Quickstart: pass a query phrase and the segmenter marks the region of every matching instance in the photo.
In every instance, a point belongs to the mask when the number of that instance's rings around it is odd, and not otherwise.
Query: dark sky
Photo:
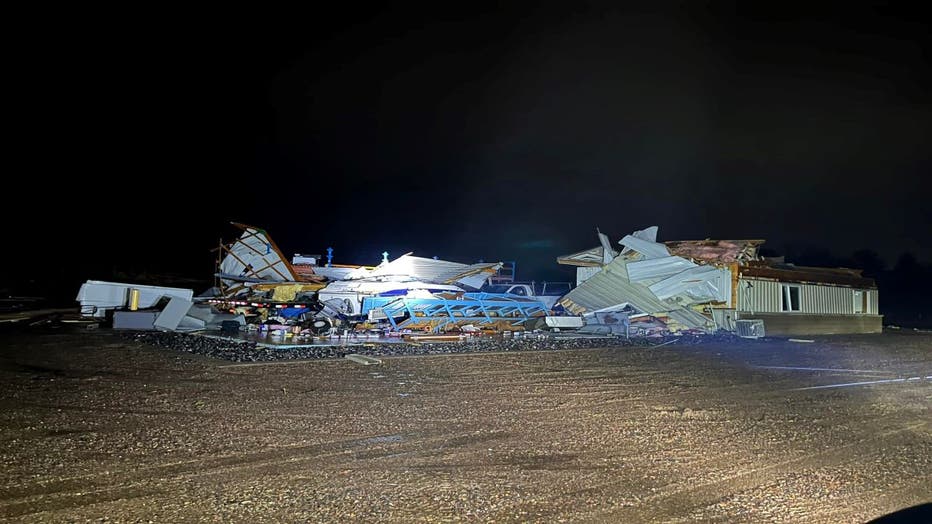
[[[891,264],[904,250],[932,262],[930,187],[932,103],[930,18],[907,5],[786,3],[564,3],[557,5],[507,3],[507,7],[444,4],[443,10],[385,6],[373,10],[354,3],[343,10],[135,11],[28,13],[19,21],[31,33],[7,68],[15,82],[8,102],[17,134],[6,175],[27,185],[7,198],[31,206],[31,214],[6,208],[7,222],[25,230],[16,250],[35,253],[27,271],[46,272],[52,259],[65,258],[91,278],[117,267],[209,274],[216,240],[235,233],[226,223],[234,219],[266,228],[286,253],[336,248],[336,262],[375,263],[383,250],[464,261],[518,260],[520,278],[554,278],[555,256],[596,245],[595,226],[616,240],[629,231],[656,224],[662,240],[705,238],[765,238],[775,251],[820,247],[842,256],[863,248],[875,249]]]

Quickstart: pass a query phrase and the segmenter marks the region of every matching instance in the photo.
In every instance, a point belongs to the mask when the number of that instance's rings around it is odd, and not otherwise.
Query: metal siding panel
[[[782,291],[778,282],[767,282],[767,302],[763,304],[764,308],[762,311],[770,311],[779,312],[781,307],[781,300],[780,296]]]
[[[854,315],[854,293],[855,289],[847,287],[806,284],[791,284],[801,286],[800,301],[800,312],[809,314],[830,315]],[[783,283],[749,278],[741,278],[738,283],[739,287],[737,309],[744,312],[781,313],[781,296]],[[863,290],[868,295],[866,314],[879,315],[879,292],[875,290]],[[747,283],[751,283],[753,287],[747,289]]]
[[[780,312],[779,284],[775,282],[762,280],[748,279],[743,278],[739,280],[739,304],[738,309],[742,311],[765,312]],[[753,287],[749,288],[749,282]]]

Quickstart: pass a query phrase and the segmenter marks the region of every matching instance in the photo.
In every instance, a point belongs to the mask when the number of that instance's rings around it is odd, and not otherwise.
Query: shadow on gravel
[[[925,503],[894,512],[870,521],[866,524],[894,524],[917,523],[932,523],[932,503]]]

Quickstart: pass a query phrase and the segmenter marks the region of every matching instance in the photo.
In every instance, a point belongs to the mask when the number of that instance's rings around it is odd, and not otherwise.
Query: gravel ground
[[[300,347],[285,349],[262,346],[252,342],[219,337],[217,333],[210,337],[193,334],[162,332],[122,332],[125,338],[138,343],[237,362],[258,362],[284,360],[342,358],[349,354],[358,354],[375,357],[471,353],[504,352],[604,348],[644,346],[708,344],[714,342],[723,344],[745,342],[733,335],[698,336],[692,335],[629,339],[614,337],[569,338],[558,335],[530,334],[514,337],[477,337],[461,342],[420,342],[416,343],[398,342],[383,343],[373,342],[356,342],[345,345],[340,344]]]
[[[871,336],[816,337],[816,343],[714,339],[698,344],[688,338],[661,346],[622,345],[601,349],[575,349],[590,342],[515,340],[504,343],[483,342],[466,353],[450,344],[345,349],[385,358],[380,366],[363,366],[327,353],[285,355],[246,345],[244,355],[229,354],[233,348],[174,335],[142,338],[111,332],[80,332],[63,329],[0,334],[0,519],[18,522],[348,522],[445,522],[861,522],[932,500],[932,335],[905,332]]]

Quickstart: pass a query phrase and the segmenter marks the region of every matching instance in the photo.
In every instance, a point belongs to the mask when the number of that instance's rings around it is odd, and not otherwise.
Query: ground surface
[[[697,522],[861,522],[932,499],[932,335],[914,333],[818,338],[816,343],[760,342],[690,346],[387,358],[381,366],[366,367],[346,360],[237,364],[137,345],[113,333],[50,332],[0,334],[0,519],[28,522],[97,521],[345,522],[492,521]],[[919,379],[819,389],[805,387],[914,377]]]

